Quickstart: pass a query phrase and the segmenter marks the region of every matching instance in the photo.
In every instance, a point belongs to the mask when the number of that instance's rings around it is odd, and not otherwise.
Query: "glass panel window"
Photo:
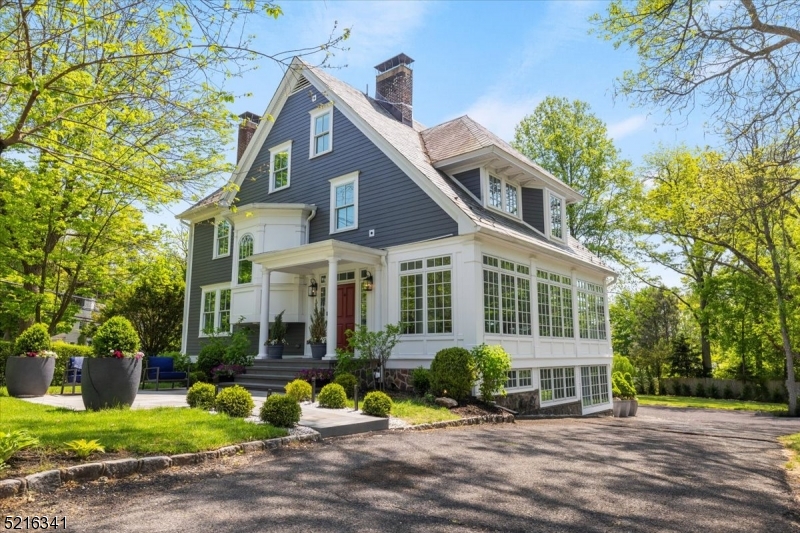
[[[513,335],[517,333],[516,300],[515,275],[501,274],[502,309],[503,333]]]
[[[451,272],[450,270],[427,272],[427,319],[428,333],[452,333]]]
[[[336,224],[335,226],[337,230],[346,228],[353,227],[355,223],[355,207],[354,184],[350,183],[335,187],[336,197],[336,210],[335,214]]]
[[[517,265],[513,262],[484,255],[483,259],[484,269],[484,333],[500,333],[510,335],[531,335],[531,301],[529,271],[529,267],[522,265]]]
[[[518,383],[517,378],[517,370],[511,370],[507,372],[507,380],[505,386],[506,389],[516,388]]]
[[[400,262],[400,319],[404,326],[404,334],[430,334],[453,333],[452,304],[452,273],[450,256],[442,256],[421,260]]]
[[[231,329],[230,315],[231,303],[231,288],[218,288],[216,289],[204,289],[202,293],[202,311],[200,321],[200,336],[204,336],[212,334],[215,332],[224,333],[229,333]]]
[[[582,405],[585,407],[601,404],[605,404],[609,402],[608,366],[586,366],[581,368],[582,398]]]
[[[485,333],[500,333],[500,314],[499,291],[499,273],[485,269],[483,272],[484,282],[484,309]]]
[[[574,337],[574,328],[572,306],[572,297],[571,278],[539,270],[537,274],[538,281],[537,285],[539,318],[539,331],[541,337]]]
[[[517,277],[517,301],[519,332],[520,335],[531,335],[531,305],[530,282],[529,278]]]
[[[563,239],[563,201],[558,197],[551,194],[550,197],[550,232],[551,236],[559,239]]]
[[[532,387],[532,369],[524,369],[518,371],[518,383],[519,387]]]
[[[502,182],[500,179],[493,176],[489,176],[489,205],[498,209],[502,209]]]
[[[231,289],[222,289],[220,292],[220,299],[218,317],[218,328],[223,331],[230,331],[230,329]]]
[[[577,280],[577,289],[580,337],[583,339],[604,340],[607,338],[605,316],[605,305],[604,290],[603,286],[581,280]]]
[[[328,152],[332,149],[332,107],[320,114],[316,113],[312,114],[312,139],[311,141],[312,151],[311,157]]]
[[[216,292],[204,292],[203,313],[201,331],[206,334],[211,333],[215,330],[215,317],[216,305],[215,300],[216,296]]]
[[[237,283],[240,284],[244,284],[252,282],[252,261],[246,259],[254,254],[254,244],[253,237],[247,233],[240,239],[239,248],[239,257]]]
[[[519,187],[503,179],[489,174],[488,183],[488,195],[487,200],[488,206],[497,209],[514,216],[519,217]]]
[[[541,401],[544,402],[572,398],[576,397],[575,378],[574,368],[570,367],[562,368],[544,368],[540,370],[540,385]]]
[[[226,219],[217,224],[216,233],[216,256],[218,257],[227,256],[230,251],[230,223]]]
[[[280,152],[274,156],[272,171],[273,180],[272,185],[273,190],[282,188],[289,185],[289,156],[288,152]]]
[[[423,292],[422,288],[423,278],[423,274],[400,275],[400,320],[403,325],[403,333],[408,334],[423,334]]]
[[[506,205],[505,209],[509,214],[516,215],[518,214],[518,191],[516,187],[510,185],[506,185]]]

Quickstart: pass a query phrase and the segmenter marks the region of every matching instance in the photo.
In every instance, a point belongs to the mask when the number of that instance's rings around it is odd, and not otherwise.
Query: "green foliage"
[[[250,341],[248,337],[249,328],[245,327],[235,327],[233,332],[230,336],[225,351],[223,362],[229,365],[235,365],[248,366],[252,364],[254,356],[250,351]]]
[[[431,375],[430,370],[424,368],[420,366],[420,367],[413,369],[411,375],[411,379],[415,394],[422,397],[426,396],[431,387]]]
[[[139,340],[138,335],[129,320],[120,316],[116,316],[109,319],[99,327],[93,338],[93,352],[96,357],[108,357],[111,352],[118,350],[130,355],[139,349]]]
[[[41,323],[36,323],[28,328],[16,339],[15,348],[18,355],[22,355],[31,352],[51,351],[51,341],[47,326]]]
[[[251,395],[247,390],[237,384],[232,386],[222,389],[217,396],[215,402],[215,409],[220,412],[236,418],[246,418],[250,416],[255,405]]]
[[[0,385],[5,384],[5,368],[8,357],[16,355],[14,343],[7,341],[0,341]],[[57,366],[60,361],[57,357],[56,364]]]
[[[636,391],[633,384],[633,380],[630,374],[624,374],[621,372],[616,372],[612,374],[612,392],[615,397],[624,400],[636,398]]]
[[[197,408],[205,410],[211,410],[214,406],[216,394],[216,389],[213,384],[201,382],[195,382],[188,390],[186,400],[188,405],[193,408]]]
[[[358,383],[358,379],[354,375],[350,374],[341,373],[336,375],[333,382],[341,385],[347,394],[347,398],[352,399],[353,397],[355,388]]]
[[[78,345],[57,341],[52,344],[52,350],[58,355],[56,362],[53,380],[50,385],[56,386],[61,384],[65,370],[69,363],[69,358],[74,357],[92,357],[93,353],[91,346]]]
[[[287,330],[287,327],[283,320],[283,316],[285,311],[281,311],[276,317],[269,329],[269,333],[268,344],[285,344],[285,338]]]
[[[386,362],[390,356],[393,349],[399,342],[399,337],[402,331],[401,324],[387,324],[382,331],[369,331],[366,326],[361,325],[357,326],[355,330],[349,330],[346,332],[348,343],[351,351],[359,353],[361,359],[376,365],[380,368],[382,375]],[[374,379],[371,374],[369,379]]]
[[[93,453],[105,453],[105,448],[96,440],[77,439],[66,443],[65,445],[67,449],[71,450],[79,459],[86,459]]]
[[[475,364],[470,352],[463,348],[455,347],[441,350],[436,354],[430,366],[431,378],[431,390],[435,395],[449,397],[456,400],[460,400],[470,395],[476,379],[476,373]]]
[[[307,381],[300,379],[296,379],[286,385],[285,388],[286,396],[291,398],[296,402],[307,401],[311,399],[312,393],[312,386]]]
[[[352,351],[341,349],[336,349],[337,359],[334,371],[334,375],[345,374],[356,374],[365,368],[368,362],[362,358],[356,357]]]
[[[324,310],[315,303],[314,311],[312,312],[311,321],[309,328],[309,337],[308,344],[323,344],[327,335],[327,322]]]
[[[716,384],[712,382],[709,392],[709,397],[713,399],[719,399],[721,396],[719,388]]]
[[[263,404],[260,411],[260,419],[265,422],[277,427],[281,427],[290,428],[300,421],[301,413],[301,408],[296,399],[289,395],[281,395],[273,394],[268,397]]]
[[[700,398],[704,398],[707,396],[706,389],[704,383],[701,381],[696,384],[695,391],[695,396]]]
[[[381,391],[372,391],[366,395],[363,402],[362,411],[366,415],[378,417],[388,417],[392,407],[392,401],[390,397]]]
[[[0,471],[7,467],[7,461],[16,453],[21,450],[38,445],[40,441],[36,438],[31,436],[26,430],[21,429],[0,434]]]
[[[734,399],[734,393],[732,388],[730,384],[726,384],[723,390],[723,399]]]
[[[210,337],[202,347],[198,355],[197,366],[197,370],[202,372],[206,375],[207,379],[211,379],[211,370],[215,367],[223,363],[227,349],[226,341],[221,337]]]
[[[191,364],[189,356],[178,351],[168,351],[157,354],[162,357],[169,357],[173,359],[173,367],[175,371],[186,371],[190,369]]]
[[[746,382],[742,388],[741,400],[746,401],[751,401],[755,399],[755,393],[752,384]]]
[[[637,374],[633,365],[628,357],[622,355],[618,355],[614,354],[612,360],[612,374],[615,372],[629,373],[632,375],[636,376]]]
[[[772,390],[772,402],[777,403],[786,403],[786,394],[784,386],[779,386]]]
[[[201,371],[194,371],[189,374],[189,380],[190,386],[199,383],[208,383],[207,379],[208,379],[205,373]]]
[[[340,409],[346,406],[347,395],[343,387],[336,383],[331,383],[324,386],[318,395],[318,402],[320,407],[336,409]]]
[[[681,383],[680,386],[680,395],[688,397],[691,397],[693,392],[688,384],[689,383]]]
[[[489,402],[493,400],[496,395],[506,396],[504,385],[507,379],[507,375],[511,367],[511,359],[509,354],[499,345],[488,346],[484,344],[475,347],[471,350],[471,354],[480,384],[480,397],[485,402]]]
[[[670,359],[671,371],[672,375],[678,377],[698,377],[702,375],[703,371],[701,358],[699,353],[692,348],[688,338],[684,333],[680,333],[673,341]]]

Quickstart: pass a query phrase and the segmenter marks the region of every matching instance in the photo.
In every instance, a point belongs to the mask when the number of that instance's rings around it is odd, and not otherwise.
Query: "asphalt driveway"
[[[422,432],[375,433],[261,455],[232,458],[230,463],[158,477],[79,486],[25,504],[13,513],[66,514],[71,531],[159,532],[338,531],[538,531],[583,532],[592,531],[779,532],[800,530],[800,518],[782,467],[786,460],[775,436],[800,431],[800,421],[755,416],[750,413],[641,408],[637,419],[562,419]]]

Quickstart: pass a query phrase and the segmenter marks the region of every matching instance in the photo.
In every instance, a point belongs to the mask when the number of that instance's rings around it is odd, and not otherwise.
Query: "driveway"
[[[66,515],[71,531],[159,532],[230,531],[521,531],[585,532],[590,531],[780,532],[800,530],[796,506],[782,468],[785,458],[775,436],[800,431],[800,421],[755,416],[751,413],[641,408],[636,419],[572,419],[533,421],[423,432],[375,433],[261,455],[230,458],[230,462],[157,477],[72,487],[21,505],[13,514]]]

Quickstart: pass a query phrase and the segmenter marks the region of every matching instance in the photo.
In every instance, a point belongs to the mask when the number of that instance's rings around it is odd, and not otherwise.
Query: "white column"
[[[259,335],[259,351],[256,359],[267,359],[267,350],[266,343],[268,338],[269,324],[269,311],[270,289],[270,276],[271,272],[262,266],[261,297],[260,322]]]
[[[328,259],[329,266],[327,277],[326,303],[327,325],[327,333],[326,337],[327,351],[325,359],[336,359],[337,335],[338,297],[338,258],[333,257]]]

